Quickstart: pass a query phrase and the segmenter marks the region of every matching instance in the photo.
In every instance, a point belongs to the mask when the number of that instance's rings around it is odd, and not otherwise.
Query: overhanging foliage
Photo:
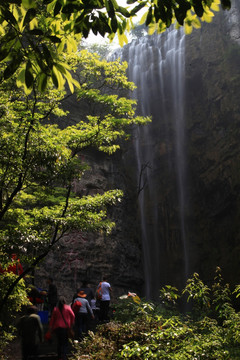
[[[146,9],[141,21],[149,27],[149,33],[165,31],[171,24],[175,23],[179,26],[184,26],[187,33],[194,27],[200,27],[200,21],[210,22],[214,15],[213,11],[218,11],[220,0],[127,0],[129,6],[125,7],[120,6],[120,1],[112,0],[36,0],[14,0],[8,1],[2,0],[0,6],[0,60],[4,65],[0,76],[1,80],[10,78],[19,68],[18,83],[25,84],[25,92],[31,92],[34,84],[38,84],[39,91],[45,91],[51,78],[57,88],[62,89],[66,80],[71,89],[78,84],[73,78],[63,57],[63,52],[76,52],[81,37],[87,38],[91,30],[95,35],[108,36],[111,41],[117,34],[120,45],[128,42],[126,34],[133,26],[133,20],[140,10]],[[231,4],[229,0],[221,0],[222,7],[229,9]]]

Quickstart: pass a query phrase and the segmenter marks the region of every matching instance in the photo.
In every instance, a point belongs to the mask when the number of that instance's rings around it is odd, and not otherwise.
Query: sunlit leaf
[[[38,87],[40,91],[40,92],[44,92],[45,91],[47,87],[48,79],[47,75],[45,73],[41,73],[39,77]]]
[[[26,9],[35,8],[37,7],[36,1],[34,0],[22,0],[22,4]]]
[[[192,22],[192,26],[197,29],[200,28],[201,28],[201,22],[200,21],[197,17],[193,19]]]
[[[139,22],[140,26],[141,25],[145,23],[147,18],[148,12],[145,12],[142,16]]]
[[[192,25],[190,25],[186,23],[184,23],[184,30],[185,34],[191,34],[192,32]]]
[[[25,68],[21,70],[18,75],[16,82],[17,86],[20,87],[24,85],[25,81]]]

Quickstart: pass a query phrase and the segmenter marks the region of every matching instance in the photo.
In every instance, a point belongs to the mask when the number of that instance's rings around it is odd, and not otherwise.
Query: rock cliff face
[[[83,182],[76,184],[76,189],[81,193],[92,193],[116,187],[123,189],[125,196],[122,203],[111,211],[116,223],[116,228],[109,237],[91,234],[73,233],[64,239],[57,250],[48,257],[37,272],[36,281],[37,285],[43,285],[43,278],[49,274],[54,277],[60,293],[66,295],[69,300],[81,281],[87,278],[91,286],[95,287],[103,274],[107,275],[114,290],[115,297],[129,290],[138,292],[141,296],[145,294],[147,282],[154,280],[150,285],[149,296],[157,299],[158,287],[166,283],[182,287],[187,276],[197,271],[205,282],[211,280],[216,266],[220,266],[227,281],[233,284],[239,283],[240,233],[239,229],[240,201],[239,191],[240,187],[240,82],[239,5],[236,1],[230,13],[220,12],[211,24],[204,25],[185,38],[185,58],[184,113],[185,121],[184,148],[186,167],[186,199],[184,208],[185,244],[183,248],[182,241],[183,235],[179,218],[179,206],[175,176],[176,155],[174,151],[173,121],[170,117],[168,126],[156,120],[159,115],[156,106],[157,100],[155,87],[152,103],[153,122],[145,133],[139,134],[137,130],[133,132],[132,140],[123,146],[122,150],[112,158],[92,153],[86,154],[93,168],[92,172],[87,173]],[[148,165],[155,196],[151,195],[147,183],[144,190],[145,222],[150,234],[146,244],[141,242],[143,231],[138,192],[139,181],[141,177],[135,156],[137,139],[143,152],[153,154]],[[156,234],[158,241],[154,256],[150,260],[154,269],[150,278],[144,276],[143,252],[146,256],[148,244]],[[150,92],[154,82],[160,82],[157,75],[144,84]],[[153,52],[152,62],[156,61],[156,52]],[[168,106],[169,113],[172,106],[170,102]],[[128,46],[123,51],[128,52]],[[165,102],[171,101],[166,97]]]
[[[202,30],[193,34],[186,42],[186,71],[187,105],[186,109],[188,142],[187,146],[189,166],[190,200],[188,219],[190,236],[188,240],[190,260],[190,270],[199,272],[206,279],[210,279],[217,264],[222,268],[226,280],[235,284],[239,282],[239,222],[239,163],[240,149],[239,145],[240,125],[240,67],[239,24],[236,20],[239,16],[239,5],[236,1],[230,14],[220,13],[210,27],[204,26]]]
[[[65,237],[54,251],[50,253],[35,272],[35,285],[43,288],[47,287],[46,281],[48,276],[52,276],[56,285],[57,285],[59,294],[64,295],[70,303],[75,290],[80,286],[82,281],[87,280],[92,288],[94,289],[105,274],[113,288],[113,299],[129,291],[134,291],[141,294],[143,286],[143,274],[142,265],[141,242],[138,236],[138,228],[136,219],[137,207],[137,203],[135,197],[135,185],[128,181],[128,175],[122,165],[122,151],[111,157],[90,150],[84,154],[85,159],[91,167],[91,170],[87,171],[82,179],[79,183],[74,183],[75,191],[81,195],[92,195],[115,188],[123,189],[125,195],[120,205],[110,209],[110,217],[115,220],[116,226],[111,235],[107,236],[99,234],[89,234],[78,232],[74,232]],[[71,110],[71,117],[69,120],[74,122],[78,120],[81,115],[82,107],[76,106],[77,102],[72,97],[65,106],[65,108]]]

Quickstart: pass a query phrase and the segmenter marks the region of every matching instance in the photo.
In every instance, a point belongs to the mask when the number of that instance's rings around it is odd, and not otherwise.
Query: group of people
[[[69,336],[77,341],[81,341],[87,332],[90,319],[94,319],[101,322],[109,321],[108,315],[112,288],[106,278],[105,276],[102,281],[98,284],[96,294],[94,292],[90,287],[89,289],[87,282],[83,282],[81,287],[78,288],[72,299],[71,304],[67,304],[66,300],[63,296],[59,296],[55,304],[52,301],[52,306],[49,310],[51,315],[49,323],[48,335],[55,334],[57,341],[57,351],[59,360],[67,360],[68,342]],[[28,314],[22,317],[19,321],[17,325],[19,333],[22,337],[22,360],[34,359],[37,355],[38,348],[38,344],[44,340],[43,327],[41,323],[40,318],[37,314],[37,308],[31,305],[28,309]],[[49,280],[49,291],[56,294],[56,287],[51,278]]]
[[[48,276],[47,282],[48,286],[47,290],[37,288],[36,286],[32,285],[29,286],[30,289],[28,293],[28,297],[30,301],[32,304],[37,306],[39,310],[48,310],[50,315],[51,314],[58,301],[58,293],[57,288],[53,281],[53,278],[49,277]]]

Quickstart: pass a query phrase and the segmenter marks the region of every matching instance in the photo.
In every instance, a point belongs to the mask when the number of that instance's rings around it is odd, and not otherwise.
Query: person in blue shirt
[[[87,294],[82,290],[80,290],[77,295],[77,296],[74,301],[74,302],[79,301],[82,305],[79,309],[78,313],[76,314],[76,318],[75,327],[77,331],[77,337],[79,340],[83,339],[84,335],[87,331],[88,314],[89,312],[91,316],[93,320],[94,319],[94,315],[91,307],[87,299],[86,300]]]

